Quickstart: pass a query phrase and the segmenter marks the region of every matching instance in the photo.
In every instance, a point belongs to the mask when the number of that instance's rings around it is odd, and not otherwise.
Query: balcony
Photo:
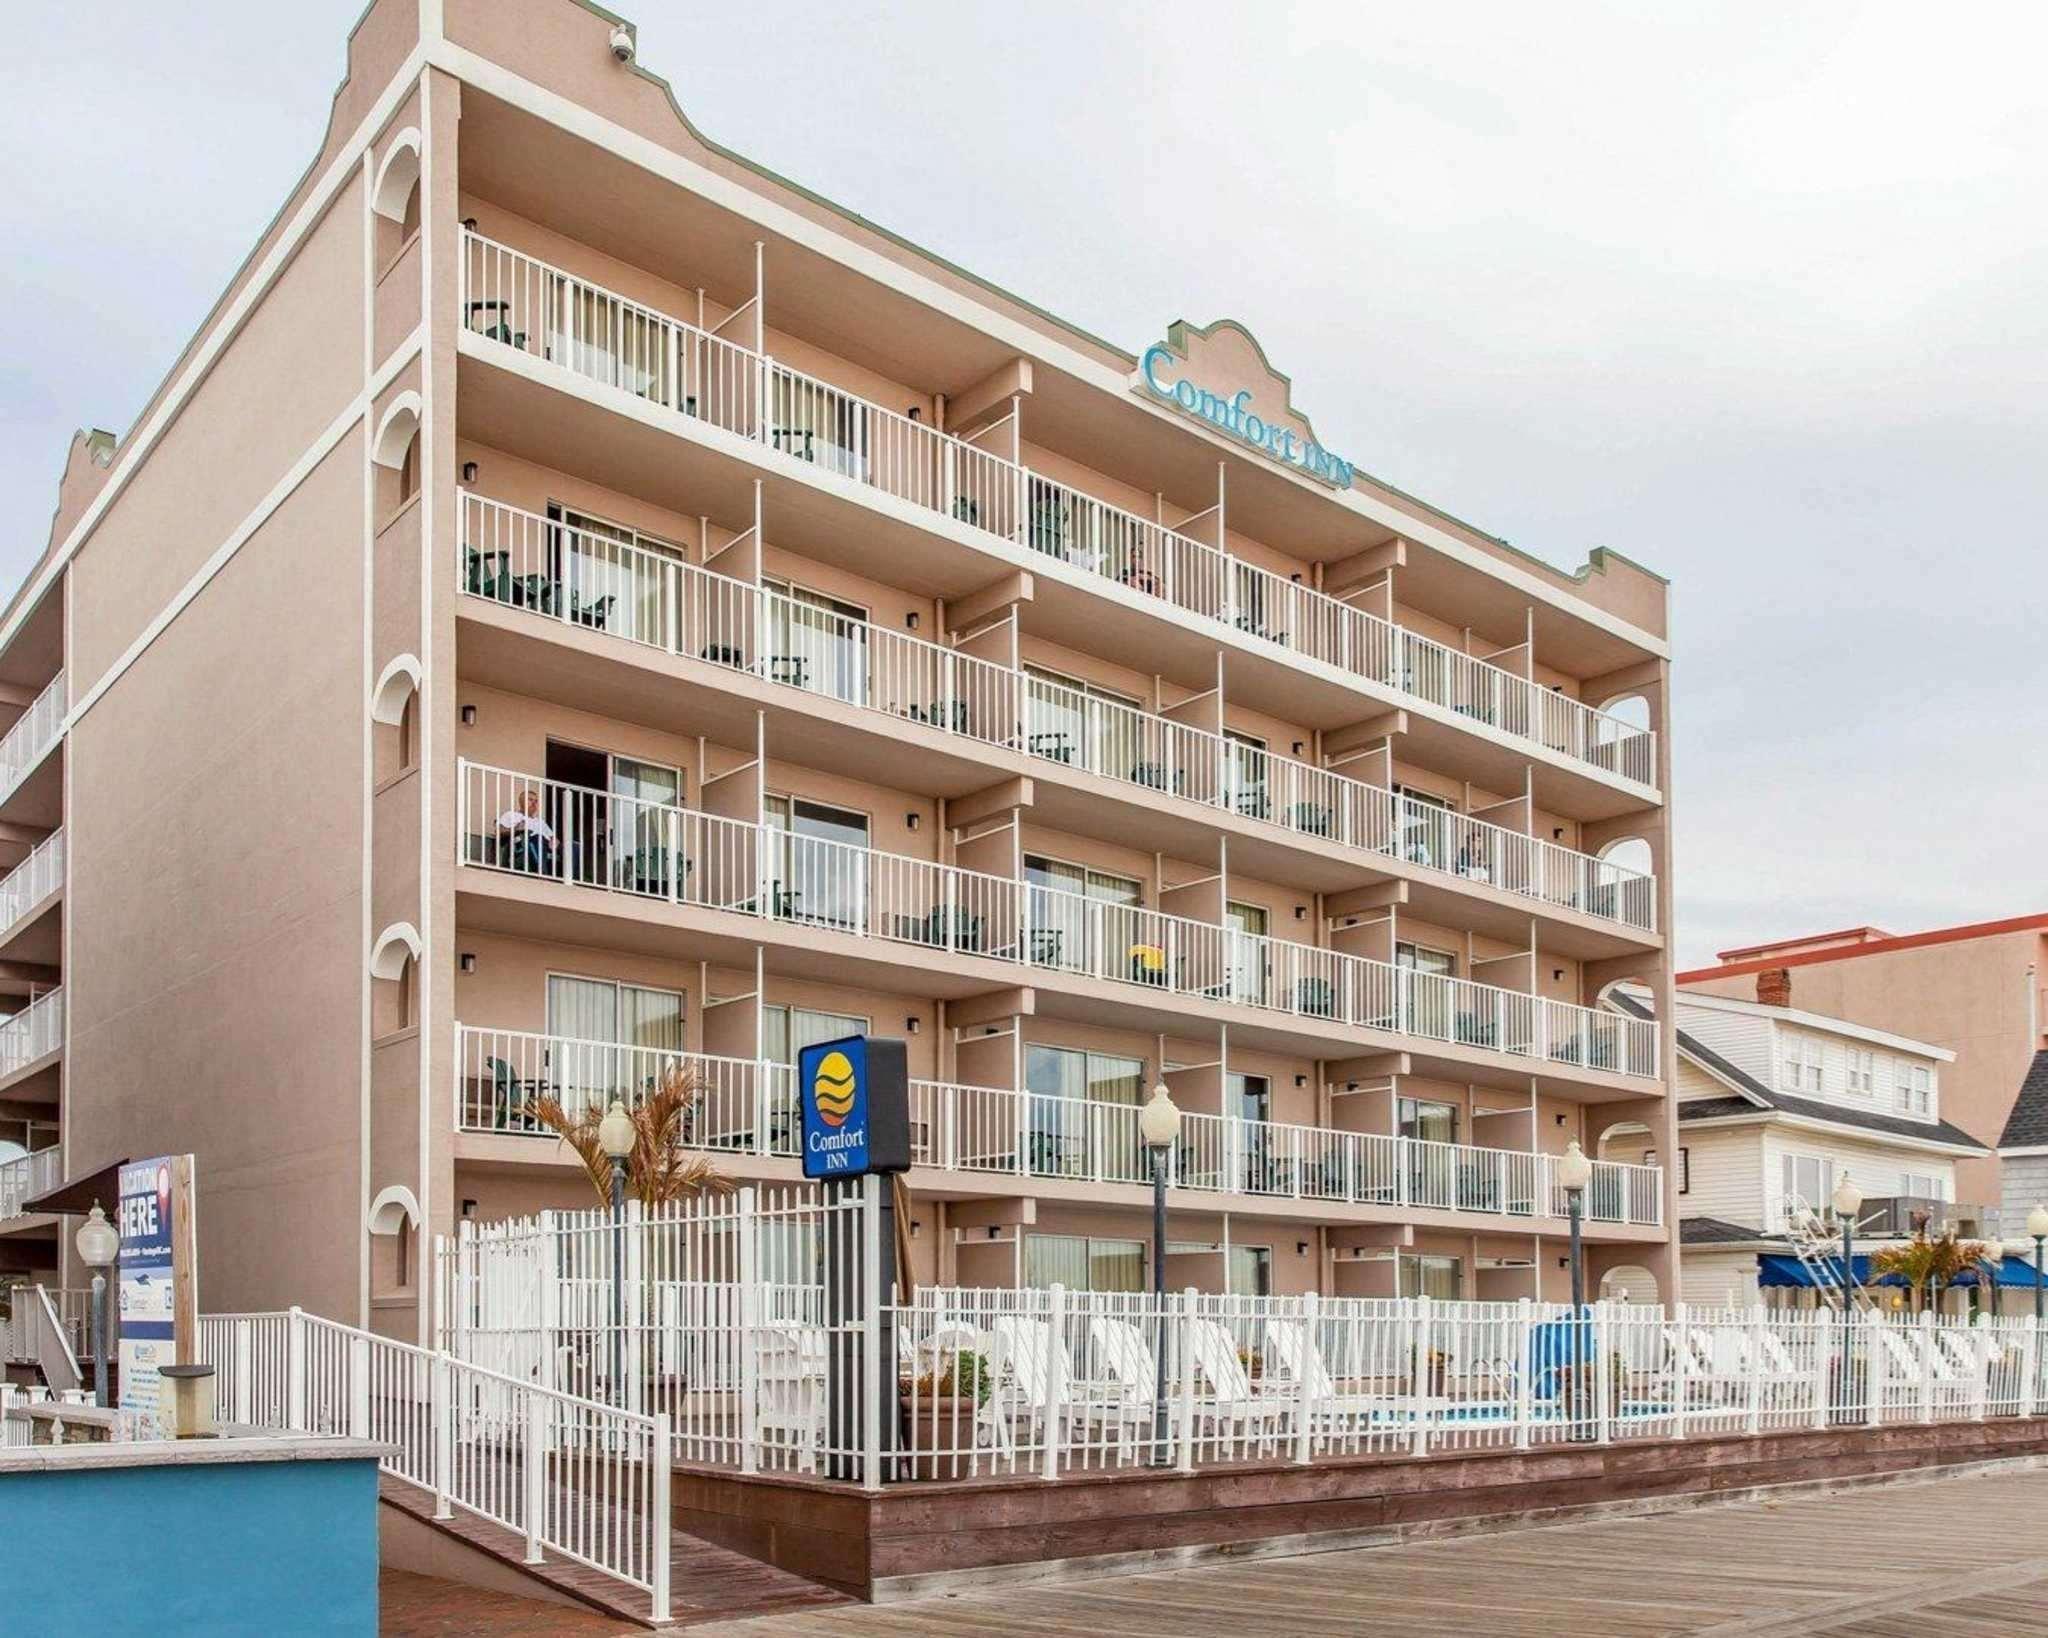
[[[1129,990],[1236,1005],[1288,1017],[1311,1028],[1340,1025],[1634,1077],[1658,1073],[1654,1022],[1202,922],[1139,906],[1106,902],[1019,880],[800,835],[758,824],[631,798],[464,761],[459,770],[459,862],[465,866],[718,911],[1128,986]],[[544,820],[548,835],[506,824],[529,807]]]
[[[0,1163],[0,1222],[24,1215],[24,1203],[57,1186],[62,1180],[62,1157],[60,1148],[55,1146]]]
[[[1163,794],[1225,811],[1319,846],[1334,845],[1380,861],[1397,858],[1451,885],[1491,886],[1554,909],[1585,914],[1633,933],[1656,933],[1656,879],[1522,833],[1402,798],[1389,789],[1231,740],[1217,733],[1090,695],[862,620],[845,618],[780,593],[464,491],[460,496],[458,588],[463,594],[529,612],[536,619],[597,632],[916,724],[943,736],[1015,752],[1126,785],[1150,804]]]
[[[60,987],[48,991],[0,1024],[0,1077],[14,1074],[63,1047],[65,1031],[64,992]]]
[[[46,838],[0,882],[0,940],[4,940],[25,915],[63,885],[65,874],[65,837],[61,830]]]
[[[937,517],[1171,607],[1283,658],[1316,662],[1343,679],[1366,683],[1432,716],[1624,782],[1645,800],[1656,800],[1656,734],[1402,627],[1044,476],[1012,460],[889,410],[466,229],[458,301],[468,345],[497,344],[820,470],[891,508]]]
[[[65,673],[59,672],[0,739],[0,797],[11,792],[40,763],[56,741],[62,729],[68,707]]]
[[[1189,1112],[1168,1172],[1171,1186],[1208,1193],[1394,1209],[1564,1219],[1569,1211],[1551,1156]],[[552,1136],[526,1113],[533,1099],[552,1096],[573,1112],[643,1095],[678,1067],[693,1076],[698,1096],[685,1116],[682,1140],[690,1149],[793,1160],[800,1155],[793,1073],[782,1064],[457,1025],[456,1124],[463,1133]],[[1137,1106],[1062,1098],[1022,1091],[919,1080],[910,1089],[914,1164],[946,1171],[1141,1189],[1150,1187],[1149,1163],[1137,1129]],[[1662,1222],[1662,1180],[1659,1168],[1596,1161],[1584,1211],[1592,1222],[1652,1226]]]

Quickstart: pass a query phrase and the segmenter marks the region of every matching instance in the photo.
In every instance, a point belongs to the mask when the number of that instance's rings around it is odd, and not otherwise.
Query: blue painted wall
[[[9,1608],[27,1615],[21,1638],[52,1634],[131,1632],[151,1638],[267,1638],[303,1634],[373,1638],[377,1630],[377,1474],[372,1459],[99,1469],[58,1473],[0,1474],[0,1520],[4,1520]]]

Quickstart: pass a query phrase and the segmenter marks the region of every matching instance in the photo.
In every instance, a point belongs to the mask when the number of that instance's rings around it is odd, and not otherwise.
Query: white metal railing
[[[467,329],[583,376],[815,465],[853,484],[944,515],[1067,564],[1576,761],[1652,787],[1658,775],[1654,732],[1420,635],[981,449],[474,232],[464,231],[460,309]]]
[[[1324,1022],[1407,1035],[1552,1062],[1638,1075],[1656,1074],[1657,1038],[1654,1022],[1252,933],[1137,906],[1096,900],[1035,883],[867,849],[462,760],[458,780],[458,863],[547,880],[755,916],[858,937],[984,957]]]
[[[1395,1456],[2033,1416],[2048,1410],[2040,1327],[2032,1320],[1702,1308],[1390,1297],[1254,1296],[1214,1292],[930,1287],[899,1297],[884,1270],[873,1182],[856,1198],[756,1189],[625,1213],[567,1212],[461,1230],[436,1248],[440,1344],[513,1373],[579,1371],[671,1413],[678,1461],[753,1471],[803,1471],[865,1484],[1161,1466],[1187,1471],[1214,1462]],[[858,1411],[879,1401],[891,1407],[882,1426]]]
[[[23,1214],[25,1201],[57,1186],[62,1180],[62,1152],[60,1146],[54,1146],[0,1163],[0,1220]]]
[[[12,1016],[0,1022],[0,1074],[11,1073],[60,1048],[64,1041],[64,991],[60,986],[47,991]]]
[[[670,1438],[667,1418],[614,1407],[292,1309],[285,1313],[202,1316],[200,1358],[216,1368],[216,1401],[223,1419],[269,1429],[375,1440],[398,1447],[380,1462],[381,1469],[433,1495],[437,1518],[459,1506],[523,1538],[528,1563],[557,1553],[649,1594],[651,1620],[665,1623],[670,1609]]]
[[[1334,844],[1389,857],[1650,932],[1657,926],[1654,877],[1263,749],[825,609],[779,591],[683,562],[677,556],[462,491],[456,583],[466,594],[727,667],[959,737],[1014,750],[1157,794],[1174,795]]]
[[[65,672],[60,671],[0,739],[0,793],[10,789],[40,761],[61,732],[68,707]]]
[[[62,886],[65,876],[65,838],[61,828],[48,836],[0,882],[0,936],[4,936],[25,914]]]
[[[683,1117],[679,1141],[691,1149],[790,1158],[801,1153],[792,1073],[779,1063],[457,1024],[455,1116],[459,1131],[554,1136],[534,1113],[543,1100],[554,1099],[573,1115],[619,1098],[631,1106],[677,1071],[689,1076],[695,1094]],[[1168,1166],[1172,1186],[1220,1193],[1521,1216],[1567,1216],[1568,1206],[1549,1155],[1190,1112]],[[1138,1133],[1136,1106],[921,1079],[911,1083],[912,1156],[915,1164],[943,1169],[1150,1186],[1149,1160]],[[1588,1222],[1655,1225],[1662,1221],[1662,1173],[1655,1167],[1597,1161],[1581,1207]]]

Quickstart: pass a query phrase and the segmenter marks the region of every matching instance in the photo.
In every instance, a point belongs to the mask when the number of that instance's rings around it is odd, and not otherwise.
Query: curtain
[[[1070,1290],[1090,1290],[1088,1242],[1082,1237],[1032,1234],[1025,1237],[1024,1282],[1027,1287],[1043,1289],[1057,1282]]]

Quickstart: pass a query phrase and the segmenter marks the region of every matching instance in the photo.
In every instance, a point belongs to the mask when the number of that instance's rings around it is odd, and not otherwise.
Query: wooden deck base
[[[1310,1465],[1249,1463],[1182,1474],[1135,1471],[1063,1476],[1055,1482],[1009,1478],[893,1485],[874,1495],[827,1481],[678,1468],[672,1492],[676,1528],[863,1599],[884,1601],[991,1583],[1146,1570],[1211,1559],[1312,1552],[1730,1500],[1765,1489],[1874,1481],[2048,1454],[2048,1417],[1548,1448],[1540,1451],[1448,1453],[1417,1459],[1333,1459]]]

